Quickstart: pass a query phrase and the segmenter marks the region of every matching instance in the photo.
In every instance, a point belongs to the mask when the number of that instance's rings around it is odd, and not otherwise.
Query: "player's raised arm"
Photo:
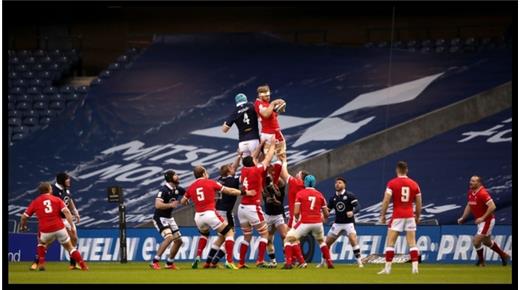
[[[242,152],[238,150],[237,151],[237,157],[233,163],[232,165],[235,170],[237,170],[237,168],[238,168],[243,155],[243,152]]]
[[[266,142],[265,138],[264,140],[261,141],[261,142],[255,149],[252,153],[251,155],[252,157],[255,161],[258,160],[259,153],[260,154],[263,150],[263,148]]]
[[[273,156],[274,156],[275,150],[275,143],[273,139],[270,143],[269,150],[266,155],[262,163],[266,169],[268,167],[271,161]]]

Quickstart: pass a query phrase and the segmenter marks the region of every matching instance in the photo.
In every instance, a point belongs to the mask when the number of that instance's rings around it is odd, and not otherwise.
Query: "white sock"
[[[387,271],[391,271],[392,262],[385,262],[385,270]]]

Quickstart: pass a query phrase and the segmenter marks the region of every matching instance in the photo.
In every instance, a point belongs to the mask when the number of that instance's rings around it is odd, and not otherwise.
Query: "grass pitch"
[[[456,265],[436,264],[420,264],[420,273],[416,275],[411,275],[411,264],[394,264],[390,275],[376,275],[383,265],[368,264],[363,268],[359,268],[355,265],[337,264],[334,269],[315,268],[315,264],[311,264],[305,269],[282,270],[280,263],[276,269],[256,269],[252,263],[248,265],[252,268],[239,270],[219,269],[191,269],[191,263],[177,263],[181,270],[152,270],[146,262],[131,262],[127,264],[101,262],[89,264],[90,271],[68,270],[68,262],[46,262],[46,271],[29,271],[30,262],[8,263],[8,283],[58,283],[101,283],[105,284],[114,283],[212,283],[230,283],[234,284],[255,283],[289,283],[293,284],[332,283],[467,283],[475,284],[488,283],[512,283],[512,266],[490,265],[482,268],[469,264]]]

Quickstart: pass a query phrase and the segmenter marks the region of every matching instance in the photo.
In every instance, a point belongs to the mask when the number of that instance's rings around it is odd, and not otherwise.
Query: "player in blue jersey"
[[[357,197],[351,192],[346,190],[347,181],[342,177],[337,177],[335,181],[335,194],[329,198],[327,206],[330,211],[335,210],[335,220],[329,231],[326,239],[326,243],[329,248],[338,239],[341,234],[345,234],[347,236],[352,247],[355,258],[359,267],[363,267],[363,264],[361,260],[360,249],[357,239],[357,234],[355,228],[355,219],[354,214],[357,210],[359,205]],[[324,266],[324,260],[323,262],[317,266],[319,267]]]
[[[233,210],[237,200],[237,196],[228,195],[218,191],[218,195],[216,201],[216,209],[218,214],[234,229],[235,226]],[[239,177],[235,175],[238,166],[242,157],[242,152],[238,152],[238,155],[234,163],[226,164],[220,167],[220,176],[217,181],[226,187],[240,189],[240,184]],[[225,256],[225,249],[223,245],[219,249],[213,245],[208,255],[205,267],[207,264],[211,268],[216,268],[219,261],[221,259]]]
[[[235,96],[236,107],[233,112],[224,123],[222,126],[222,132],[227,133],[234,123],[236,124],[239,134],[239,151],[242,152],[244,157],[252,155],[252,154],[259,145],[260,135],[259,137],[258,117],[253,104],[248,101],[246,95],[242,93],[240,93]]]
[[[169,255],[166,261],[165,269],[177,270],[178,268],[174,263],[174,259],[183,242],[182,241],[179,228],[171,214],[173,209],[179,205],[179,201],[185,193],[185,189],[179,185],[179,177],[172,169],[165,172],[164,176],[166,183],[159,191],[155,199],[155,209],[153,217],[153,223],[164,239],[157,251],[150,266],[151,268],[156,270],[160,269],[159,263],[161,256],[171,243],[173,242]]]

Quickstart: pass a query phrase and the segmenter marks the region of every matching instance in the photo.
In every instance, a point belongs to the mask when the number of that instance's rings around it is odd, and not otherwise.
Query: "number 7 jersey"
[[[411,179],[406,176],[400,176],[393,179],[388,182],[385,194],[391,194],[393,202],[393,218],[409,218],[414,217],[414,204],[416,196],[421,195],[421,192],[419,186],[415,181]]]
[[[186,198],[191,199],[194,204],[196,212],[204,212],[210,210],[215,210],[215,197],[217,192],[222,190],[223,185],[213,180],[204,178],[200,178],[195,180],[186,191],[185,196]]]

